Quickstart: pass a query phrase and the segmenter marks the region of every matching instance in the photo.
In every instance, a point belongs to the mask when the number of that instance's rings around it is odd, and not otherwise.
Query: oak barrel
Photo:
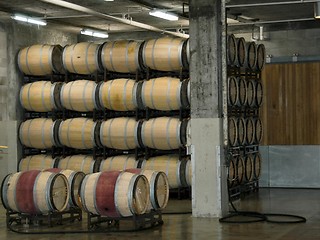
[[[257,57],[256,70],[258,71],[262,71],[264,67],[265,63],[266,53],[265,46],[263,44],[259,44],[257,47]]]
[[[127,79],[116,79],[105,82],[98,85],[98,94],[99,104],[104,108],[117,111],[130,111],[135,110],[136,106],[136,90],[135,86],[136,84],[135,80]]]
[[[255,106],[260,107],[262,105],[263,101],[263,86],[261,82],[259,81],[260,82],[256,82],[255,87]]]
[[[256,82],[253,80],[248,80],[247,83],[247,105],[250,107],[254,107],[256,104]]]
[[[237,183],[240,184],[244,182],[245,178],[245,161],[243,157],[242,156],[238,156],[236,162],[236,169]]]
[[[253,180],[254,178],[254,164],[253,157],[250,153],[250,155],[246,155],[245,160],[245,180],[249,182]]]
[[[236,158],[231,158],[229,162],[228,173],[228,186],[231,187],[235,186],[237,179]]]
[[[233,117],[229,117],[231,118],[228,118],[228,141],[231,147],[232,146],[236,146],[238,143],[238,133],[237,118]]]
[[[261,155],[258,151],[254,156],[254,161],[253,159],[254,165],[253,163],[254,167],[254,177],[257,181],[260,178],[262,165],[262,160]]]
[[[121,40],[117,41],[108,42],[104,43],[101,50],[101,61],[103,68],[113,72],[128,73],[133,73],[141,69],[141,64],[139,60],[139,51],[141,44],[140,42],[129,40]]]
[[[81,42],[83,43],[79,43],[67,46],[64,48],[62,57],[63,59],[63,65],[64,67],[68,72],[80,74],[91,74],[97,71],[99,67],[98,60],[98,45],[94,43],[90,42]]]
[[[53,159],[52,156],[48,155],[40,154],[38,155],[34,155],[28,156],[20,160],[18,168],[19,171],[36,170],[41,170],[49,168],[53,168],[55,167],[56,159]]]
[[[159,117],[157,118],[149,119],[148,121],[144,121],[142,125],[141,132],[141,139],[144,146],[155,149],[166,150],[177,149],[181,146],[185,144],[186,136],[185,136],[187,124],[183,124],[178,118],[170,117]]]
[[[75,111],[84,112],[88,112],[92,111],[96,108],[97,110],[96,95],[96,89],[97,85],[95,82],[87,80],[76,80],[62,85],[62,87],[60,93],[60,97],[62,106],[67,109]]]
[[[246,63],[247,57],[246,41],[245,40],[243,37],[236,39],[237,43],[237,60],[236,65],[239,67],[244,67]]]
[[[79,194],[80,190],[80,186],[85,176],[84,172],[70,170],[68,169],[50,168],[45,170],[43,171],[46,171],[56,173],[60,173],[66,177],[68,181],[70,192],[70,196],[68,202],[68,208],[73,207],[81,207],[80,196]]]
[[[241,145],[245,145],[246,141],[246,120],[242,117],[241,117],[237,119],[237,130],[238,144]]]
[[[245,67],[249,68],[250,70],[254,70],[256,69],[257,59],[257,47],[255,43],[256,42],[248,42],[247,44],[246,42],[247,56]]]
[[[121,155],[117,156],[109,157],[101,161],[99,169],[100,172],[104,171],[119,170],[123,170],[135,168],[137,167],[137,163],[136,159],[134,155]]]
[[[102,145],[111,148],[123,150],[135,149],[138,145],[137,138],[137,129],[138,125],[135,119],[126,117],[121,117],[119,118],[113,118],[102,122],[100,130],[100,141]]]
[[[144,106],[152,109],[165,111],[174,110],[178,110],[181,108],[185,108],[188,106],[187,93],[187,86],[183,87],[183,83],[178,78],[166,77],[161,77],[159,78],[152,79],[143,82],[141,92],[142,102]]]
[[[69,190],[68,181],[64,175],[58,173],[44,172],[37,170],[30,170],[32,171],[27,171],[10,174],[5,177],[2,183],[1,190],[1,197],[3,205],[6,209],[21,213],[36,214],[40,213],[44,214],[57,211],[64,211],[67,206],[70,194]]]
[[[42,45],[35,45],[29,46],[20,50],[18,54],[18,66],[20,70],[27,75],[42,76],[52,74],[53,72],[58,73],[64,73],[62,62],[62,47],[59,45],[48,45],[44,44]]]
[[[170,189],[173,189],[181,187],[185,187],[189,184],[187,184],[186,175],[186,169],[187,161],[183,160],[180,161],[178,155],[163,155],[165,156],[160,156],[149,158],[148,160],[144,160],[142,163],[141,168],[145,170],[152,170],[164,172],[167,175],[169,183]]]
[[[255,141],[257,144],[261,143],[263,136],[263,126],[262,122],[260,118],[256,118],[255,120],[254,118],[255,126]]]
[[[184,40],[180,38],[160,38],[158,39],[154,39],[148,40],[144,43],[142,55],[144,64],[145,66],[155,70],[164,71],[176,71],[182,69],[184,60],[182,58],[183,54],[182,53]]]
[[[77,149],[92,149],[95,145],[94,130],[95,132],[95,123],[92,119],[86,118],[72,118],[61,122],[59,129],[59,133],[58,134],[60,143],[65,146]]]
[[[134,168],[130,169],[125,170],[132,173],[144,175],[147,179],[149,183],[150,187],[150,202],[148,206],[147,211],[149,211],[152,209],[164,209],[167,205],[169,198],[169,184],[168,179],[165,173],[160,171],[146,170],[145,170]]]
[[[19,138],[21,143],[25,146],[32,148],[43,149],[47,149],[59,145],[57,138],[57,133],[60,122],[58,121],[53,122],[52,119],[42,118],[34,118],[36,119],[27,120],[21,123],[19,130]]]
[[[87,212],[103,216],[112,217],[126,217],[143,214],[146,212],[149,202],[149,194],[150,190],[148,181],[145,176],[134,174],[128,172],[112,171],[107,171],[87,175],[83,180],[80,191],[81,202],[84,210]]]
[[[30,83],[23,85],[20,91],[19,97],[20,103],[22,107],[29,111],[42,112],[48,112],[60,108],[60,99],[59,95],[61,84],[55,83],[53,84],[49,81],[35,81],[37,82]]]
[[[227,64],[230,66],[234,66],[236,64],[237,58],[237,41],[234,35],[232,34],[231,34],[227,36]]]
[[[239,94],[238,79],[236,77],[232,76],[230,77],[228,77],[228,104],[229,106],[233,106],[237,105],[237,104],[239,100]]]
[[[256,138],[255,134],[256,130],[255,131],[256,127],[255,122],[253,118],[251,117],[247,118],[246,119],[246,142],[249,146],[250,145],[254,143]]]
[[[86,174],[93,173],[94,171],[95,161],[93,157],[88,155],[71,155],[73,156],[69,156],[59,159],[57,166],[58,168],[63,169],[69,169],[75,171],[80,171],[85,173]]]
[[[238,82],[238,93],[239,93],[238,97],[238,101],[236,105],[239,106],[245,106],[247,104],[248,96],[247,83],[245,79],[246,78],[240,77],[237,78]]]

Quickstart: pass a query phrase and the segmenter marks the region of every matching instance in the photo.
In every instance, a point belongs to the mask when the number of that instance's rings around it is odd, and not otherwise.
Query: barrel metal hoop
[[[119,209],[120,208],[118,203],[117,198],[119,190],[118,189],[120,184],[119,183],[121,179],[121,176],[126,172],[122,171],[124,172],[121,172],[117,178],[115,185],[114,192],[114,202],[116,211],[119,216],[122,216]]]
[[[130,147],[128,141],[127,135],[128,135],[127,133],[129,121],[131,120],[131,118],[127,118],[124,129],[124,141],[126,148],[126,149],[130,149]]]
[[[27,46],[26,55],[26,66],[28,70],[28,74],[33,75],[33,74],[29,66],[28,55],[29,51],[32,46],[28,47]]]
[[[1,187],[1,201],[3,205],[6,209],[10,209],[8,201],[7,196],[8,188],[10,184],[9,183],[10,176],[12,176],[12,174],[7,174],[9,175],[6,175],[2,182]],[[15,202],[15,197],[14,200]],[[5,195],[6,197],[4,197]]]
[[[172,67],[171,58],[171,50],[173,43],[175,40],[175,38],[172,38],[168,47],[168,53],[167,60],[171,71],[172,70],[176,70]],[[179,52],[180,54],[182,53],[180,52]],[[181,54],[180,57],[181,59]],[[180,58],[179,61],[180,63]],[[181,67],[181,64],[180,65]]]
[[[152,81],[152,86],[150,90],[150,94],[151,104],[153,109],[156,109],[156,107],[154,103],[154,98],[153,100],[154,94],[153,93],[155,82],[157,80],[153,79],[149,81]]]
[[[75,68],[73,59],[74,51],[75,48],[77,44],[74,44],[69,47],[72,47],[71,51],[70,49],[71,61],[71,66],[74,73],[76,73],[77,72]]]
[[[34,82],[30,84],[29,83],[28,91],[28,95],[27,93],[28,97],[28,104],[31,110],[34,111],[35,111],[35,110],[31,104],[30,99],[31,95],[30,97],[30,89],[35,82]]]
[[[39,58],[40,62],[39,64],[41,69],[44,74],[45,72],[45,70],[43,64],[43,60],[42,62],[43,58],[42,60],[43,56],[43,50],[44,46],[47,46],[45,45],[41,45],[40,50]]]
[[[114,82],[114,80],[112,80],[109,82],[108,91],[108,97],[107,95],[108,99],[108,105],[110,105],[106,107],[108,107],[112,110],[114,110],[112,105],[111,94],[111,89],[112,85]]]
[[[110,49],[110,55],[109,53],[110,61],[111,69],[112,71],[116,71],[116,70],[113,63],[113,52],[114,46],[116,43],[116,41],[113,41]]]
[[[128,53],[129,45],[133,42],[129,41],[128,41],[126,46],[125,59],[125,64],[129,71],[129,72],[133,72],[132,71],[130,68],[129,59],[129,54]]]
[[[131,80],[127,79],[126,80],[126,81],[124,85],[123,94],[123,101],[125,108],[126,112],[127,111],[129,110],[127,100],[127,95],[126,97],[127,93],[127,88],[128,82]]]
[[[59,71],[59,69],[56,69],[53,63],[53,58],[52,60],[54,50],[56,47],[56,45],[52,45],[49,47],[48,54],[48,59],[51,71],[54,72],[58,73]]]
[[[156,150],[156,146],[154,140],[154,127],[156,119],[155,117],[154,119],[150,120],[152,121],[151,126],[151,140],[152,148],[155,148]]]
[[[107,147],[111,146],[109,147],[114,148],[112,141],[111,134],[112,126],[114,119],[113,117],[110,121],[109,127],[108,130],[108,138],[107,139],[109,144],[107,145],[106,143]]]
[[[181,68],[184,66],[183,63],[183,49],[184,41],[181,41],[179,45],[178,51],[179,57],[179,64]]]
[[[84,106],[86,110],[86,111],[90,111],[92,109],[89,109],[86,98],[85,99],[86,94],[86,90],[89,83],[90,82],[91,84],[91,82],[87,80],[85,83],[82,94],[82,98],[84,102],[83,101],[84,105]],[[94,104],[94,91],[93,92],[92,95],[93,93],[92,99]],[[94,90],[94,87],[93,89]]]
[[[152,53],[151,58],[153,67],[152,65],[152,69],[158,69],[156,67],[154,54],[156,43],[158,40],[159,39],[155,39],[153,43],[152,49]]]
[[[131,213],[134,215],[135,214],[137,214],[134,207],[135,199],[134,193],[136,188],[137,188],[137,185],[139,178],[143,178],[145,176],[141,175],[135,174],[130,180],[128,188],[129,188],[127,194],[127,203]]]
[[[44,99],[44,92],[45,86],[49,84],[51,85],[51,83],[47,81],[42,85],[41,94],[41,100],[42,104],[46,111],[50,111],[51,110],[49,106],[49,108],[47,107],[45,102]],[[51,88],[50,91],[51,93]]]
[[[90,46],[94,43],[89,43],[87,46],[85,53],[85,62],[86,68],[88,73],[91,73],[92,72],[89,65],[88,58],[88,54]]]

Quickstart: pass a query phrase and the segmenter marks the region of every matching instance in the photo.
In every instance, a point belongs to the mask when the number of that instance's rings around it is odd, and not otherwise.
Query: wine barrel
[[[258,71],[262,71],[264,67],[265,63],[266,53],[265,46],[263,44],[259,44],[257,47],[257,57],[256,70]]]
[[[237,119],[237,123],[238,143],[240,145],[245,145],[246,141],[246,122],[244,118],[241,117]]]
[[[57,168],[50,168],[43,171],[46,171],[56,173],[60,173],[66,177],[68,181],[70,192],[70,196],[68,202],[68,206],[67,208],[77,207],[81,207],[80,196],[79,194],[80,190],[80,186],[85,176],[86,175],[82,172],[65,169],[67,170],[65,170]]]
[[[60,143],[65,146],[77,149],[92,149],[95,145],[95,131],[95,124],[92,119],[84,118],[72,118],[61,122],[59,129],[59,133],[58,134]]]
[[[248,96],[247,83],[245,79],[246,78],[240,77],[238,79],[237,77],[238,83],[238,88],[239,96],[238,98],[239,100],[236,105],[239,106],[245,106],[247,104]]]
[[[22,122],[19,128],[19,138],[21,143],[25,146],[32,148],[42,149],[46,149],[50,148],[54,146],[60,146],[57,138],[57,134],[60,123],[60,121],[53,122],[52,119],[42,118],[37,118],[35,119],[27,120],[24,122]]]
[[[98,92],[99,104],[104,108],[117,111],[130,111],[135,110],[136,106],[136,101],[135,103],[136,95],[136,84],[134,80],[126,79],[115,79],[110,81],[104,82],[98,85]]]
[[[54,84],[48,81],[39,81],[30,83],[23,85],[20,91],[19,97],[20,103],[22,107],[29,111],[42,112],[48,112],[57,109],[61,108],[60,100],[59,95],[61,84],[54,83]]]
[[[259,144],[260,143],[261,143],[263,136],[263,127],[262,122],[260,118],[257,118],[254,120],[255,124],[255,142]]]
[[[236,77],[230,76],[232,77],[228,77],[228,104],[229,106],[233,106],[237,105],[237,104],[239,100],[239,94],[238,79]]]
[[[41,170],[49,168],[53,168],[55,167],[56,159],[53,159],[52,156],[40,154],[41,155],[36,155],[28,156],[20,160],[18,168],[18,171],[37,170]]]
[[[139,51],[141,44],[140,42],[129,40],[121,40],[117,41],[107,42],[102,45],[101,54],[101,61],[103,68],[113,72],[128,73],[135,73],[136,71],[141,69],[141,65],[139,59]]]
[[[41,76],[48,75],[52,74],[53,72],[58,73],[64,73],[62,62],[62,47],[59,45],[49,45],[43,44],[45,45],[34,45],[21,49],[18,54],[18,67],[24,74],[29,75]]]
[[[62,87],[60,93],[60,97],[62,106],[67,109],[75,111],[84,112],[88,112],[92,111],[96,108],[97,109],[96,97],[96,93],[95,95],[97,85],[95,82],[87,80],[76,80],[62,85]]]
[[[246,143],[249,145],[253,144],[255,140],[255,122],[253,118],[250,117],[246,119]]]
[[[256,69],[257,59],[257,47],[255,43],[256,42],[249,42],[245,44],[247,45],[246,46],[247,56],[245,67],[246,67],[251,70],[255,70]]]
[[[188,106],[187,95],[187,87],[182,87],[183,83],[178,78],[166,77],[161,77],[159,78],[152,79],[143,82],[141,91],[142,101],[144,106],[152,109],[164,111],[174,110],[178,110],[181,108],[185,108]]]
[[[147,208],[148,213],[151,209],[153,209],[160,210],[165,208],[167,205],[169,197],[169,184],[168,179],[165,173],[163,172],[156,171],[150,170],[145,170],[134,168],[131,169],[126,169],[126,172],[131,172],[131,173],[144,175],[147,179],[149,183],[150,187],[150,202]]]
[[[122,117],[118,118],[113,118],[102,122],[100,129],[100,141],[103,146],[110,148],[124,150],[128,150],[136,148],[138,146],[137,137],[137,129],[138,125],[135,119],[126,117]]]
[[[186,164],[186,174],[185,174],[187,186],[192,186],[192,166],[191,161],[192,160],[188,159]]]
[[[85,173],[86,174],[93,173],[94,171],[95,160],[94,160],[92,156],[84,155],[71,155],[73,156],[69,156],[59,159],[57,166],[58,168],[63,169],[69,169],[75,171],[80,171]]]
[[[136,159],[134,155],[121,155],[117,156],[109,157],[101,161],[99,171],[104,171],[119,170],[123,170],[135,168],[137,167],[137,163]]]
[[[229,66],[233,66],[236,65],[237,57],[237,41],[234,35],[232,34],[231,34],[227,36],[227,63]]]
[[[242,156],[238,156],[236,162],[236,167],[237,183],[239,184],[243,183],[245,179],[245,162],[243,157]]]
[[[248,182],[252,181],[254,177],[254,164],[252,155],[250,154],[251,155],[246,155],[245,160],[245,180]]]
[[[236,159],[235,158],[231,158],[229,162],[228,173],[228,186],[231,187],[235,186],[237,179],[236,163]]]
[[[261,172],[262,163],[261,162],[262,160],[261,155],[259,152],[255,154],[254,157],[254,162],[253,160],[254,164],[253,164],[254,166],[254,177],[257,181],[260,178]]]
[[[46,214],[50,212],[63,211],[66,209],[70,195],[68,181],[64,175],[58,173],[44,172],[37,170],[32,170],[30,171],[20,172],[7,175],[2,182],[1,191],[1,197],[3,205],[6,209],[21,213],[34,214],[40,214],[38,213]]]
[[[256,84],[254,80],[248,80],[247,83],[247,105],[250,107],[254,107],[256,104]]]
[[[62,57],[63,59],[63,65],[64,67],[68,72],[80,74],[91,74],[97,71],[99,67],[98,60],[98,45],[91,42],[81,42],[83,43],[79,43],[67,46],[64,48]]]
[[[180,146],[185,145],[186,139],[186,130],[188,121],[182,122],[177,118],[171,117],[160,117],[158,118],[153,118],[143,122],[141,130],[141,139],[143,146],[155,149],[166,150],[178,149]]]
[[[187,63],[190,64],[190,40],[188,39],[185,41],[187,42],[186,45],[186,51],[187,59]]]
[[[239,67],[244,67],[246,63],[247,55],[246,43],[244,38],[243,37],[235,39],[237,40],[237,60],[236,65]]]
[[[263,99],[263,86],[261,82],[259,81],[260,82],[256,82],[255,85],[255,106],[260,107],[262,105]]]
[[[87,175],[82,182],[80,192],[80,196],[83,208],[86,212],[109,217],[126,217],[143,214],[146,212],[149,202],[149,194],[150,190],[148,181],[145,176],[134,174],[128,172],[112,171],[102,172]]]
[[[155,70],[164,71],[177,71],[183,68],[183,64],[184,60],[182,58],[182,53],[184,40],[180,38],[160,38],[158,39],[154,39],[148,40],[144,43],[142,55],[144,64],[145,66]]]
[[[238,143],[238,131],[237,122],[237,118],[233,117],[229,117],[231,118],[228,118],[228,141],[231,147],[232,146],[236,146]]]
[[[161,156],[153,157],[143,161],[141,167],[144,170],[152,170],[164,172],[167,175],[169,183],[170,189],[173,189],[181,187],[187,187],[186,173],[186,169],[187,161],[182,160],[182,161],[179,160],[179,156],[177,155],[164,155],[166,156]]]

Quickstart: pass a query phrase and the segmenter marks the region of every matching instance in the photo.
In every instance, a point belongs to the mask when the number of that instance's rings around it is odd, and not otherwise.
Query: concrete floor
[[[131,233],[98,233],[82,234],[24,235],[18,234],[11,232],[6,229],[5,218],[5,210],[0,205],[0,239],[21,240],[49,240],[64,239],[69,240],[73,239],[82,240],[90,240],[137,239],[195,239],[238,240],[244,239],[247,240],[262,240],[266,239],[275,240],[307,240],[320,239],[320,190],[294,189],[260,189],[259,193],[248,196],[243,200],[235,202],[235,206],[241,210],[294,214],[301,215],[307,218],[307,223],[297,224],[275,224],[263,222],[264,223],[242,224],[222,224],[216,219],[208,219],[194,218],[189,215],[163,215],[164,225],[154,229]],[[170,204],[166,210],[167,212],[176,211],[189,211],[191,206],[190,201],[180,201],[170,200]],[[76,223],[70,227],[66,226],[65,229],[74,230],[84,228],[85,224],[84,221],[82,224]],[[58,231],[60,227],[54,227],[49,230]]]

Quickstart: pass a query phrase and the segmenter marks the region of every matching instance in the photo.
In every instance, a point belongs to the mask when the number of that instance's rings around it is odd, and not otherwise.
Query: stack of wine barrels
[[[162,209],[167,205],[169,188],[189,187],[191,183],[191,164],[189,159],[175,154],[186,144],[186,135],[189,128],[189,118],[179,118],[179,111],[188,111],[190,103],[190,86],[188,76],[184,79],[177,77],[181,69],[187,69],[189,61],[188,41],[177,38],[149,39],[143,42],[127,40],[107,42],[101,45],[86,42],[69,45],[64,47],[48,45],[33,45],[20,50],[18,56],[18,67],[25,76],[26,81],[20,91],[20,103],[26,113],[24,120],[20,125],[18,133],[19,139],[24,148],[24,156],[19,162],[19,171],[31,171],[57,168],[61,170],[61,174],[71,171],[89,176],[96,174],[93,178],[85,178],[83,188],[79,193],[83,207],[87,212],[98,213],[93,209],[92,199],[88,199],[87,193],[94,190],[91,182],[105,175],[105,171],[117,171],[139,169],[149,182],[156,182],[147,194],[151,194],[147,209]],[[80,205],[75,196],[66,205]],[[155,152],[154,157],[147,159],[146,157],[150,151]],[[128,208],[125,211],[121,216],[129,216]],[[140,159],[136,159],[138,155],[131,154],[139,151]],[[60,74],[65,78],[54,78]],[[153,112],[151,119],[147,114]],[[141,211],[133,214],[145,212],[142,208]],[[142,206],[126,206],[138,208]],[[146,76],[153,76],[150,80]]]
[[[258,148],[263,136],[262,124],[259,112],[263,97],[263,88],[261,78],[261,72],[265,63],[265,48],[263,44],[257,44],[254,42],[246,42],[244,38],[237,38],[231,34],[227,39],[228,86],[228,94],[227,98],[228,106],[228,129],[229,161],[229,171],[228,182],[230,188],[237,186],[243,186],[249,183],[258,181],[261,170],[261,158]]]

